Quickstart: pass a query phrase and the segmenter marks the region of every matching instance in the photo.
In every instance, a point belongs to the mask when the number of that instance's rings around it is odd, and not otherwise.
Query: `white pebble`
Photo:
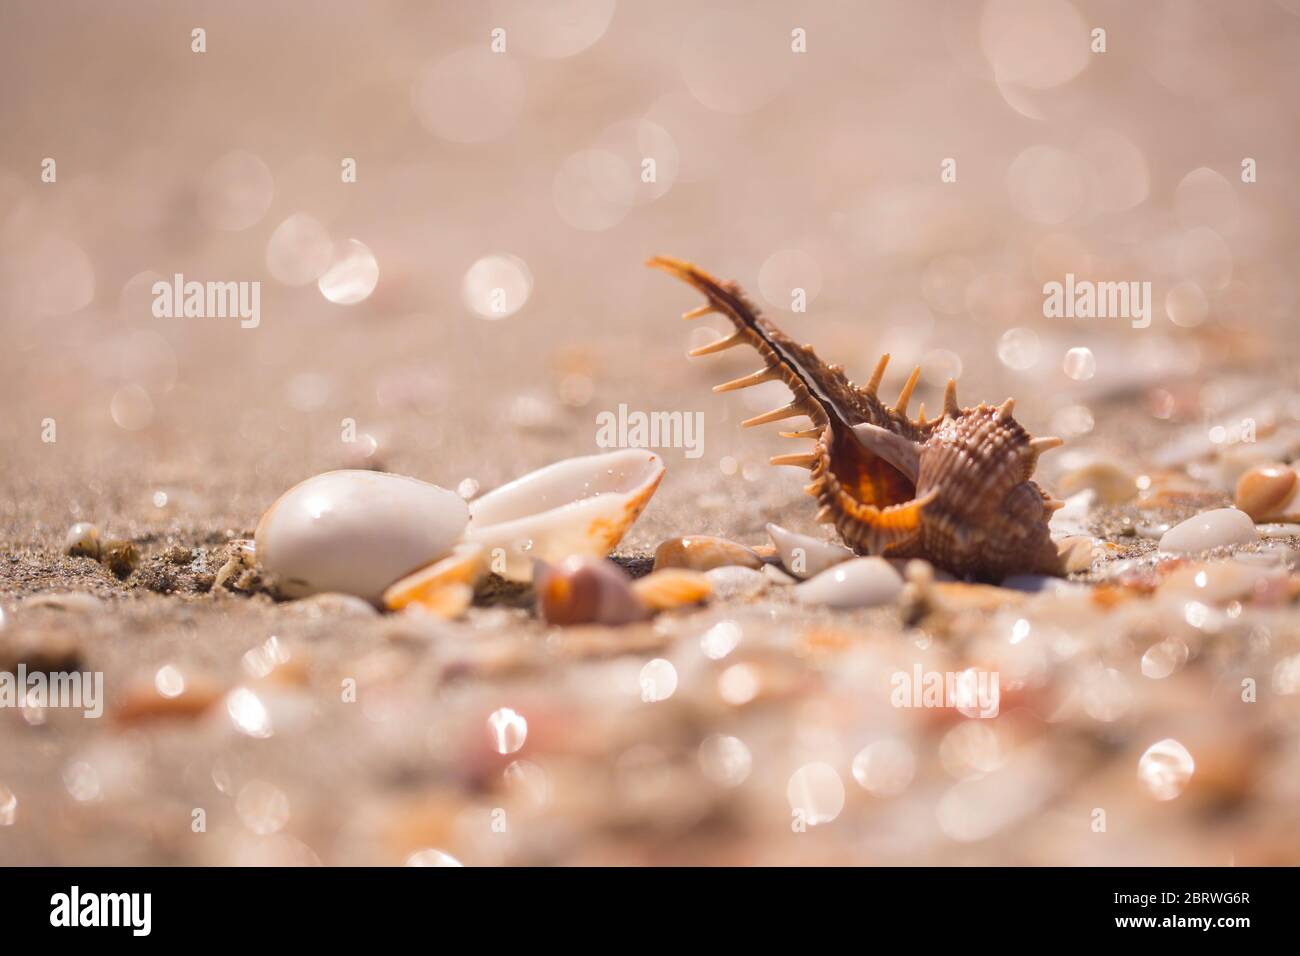
[[[1251,518],[1243,512],[1233,508],[1222,508],[1201,513],[1174,526],[1161,537],[1158,548],[1162,551],[1176,553],[1193,553],[1224,546],[1259,542],[1259,535]]]

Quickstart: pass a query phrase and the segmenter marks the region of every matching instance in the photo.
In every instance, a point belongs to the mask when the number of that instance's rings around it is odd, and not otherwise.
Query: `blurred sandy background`
[[[687,364],[688,331],[674,316],[693,299],[640,264],[655,251],[681,255],[740,282],[779,319],[862,378],[886,348],[896,383],[919,361],[932,408],[946,376],[959,371],[965,399],[1017,396],[1031,427],[1081,425],[1051,418],[1115,384],[1152,384],[1220,358],[1224,340],[1274,356],[1290,328],[1296,291],[1299,18],[1293,3],[994,3],[636,4],[597,0],[566,4],[5,3],[0,80],[0,222],[6,508],[13,533],[70,517],[67,498],[186,524],[196,507],[250,523],[271,491],[340,457],[341,418],[379,439],[386,464],[449,484],[469,475],[486,485],[548,459],[593,448],[595,411],[618,405],[706,412],[706,470],[728,455],[761,462],[769,447],[723,420],[772,396],[714,399],[702,385],[745,365],[748,356]],[[1041,284],[1070,272],[1089,278],[1152,281],[1154,320],[1146,331],[1116,320],[1044,320]],[[262,325],[242,330],[233,319],[154,319],[148,285],[177,272],[197,281],[261,280]],[[379,271],[373,293],[353,305],[331,303],[311,278],[331,262],[324,237],[363,242]],[[1095,353],[1095,378],[1076,384],[1061,369],[1071,347]],[[131,460],[132,487],[108,487],[104,457]],[[153,492],[170,484],[198,498],[152,513]],[[540,443],[512,434],[511,408],[523,423],[556,423]],[[483,321],[492,287],[504,288],[514,315]],[[61,491],[57,506],[31,506],[34,487]],[[808,290],[807,314],[788,312],[793,287]],[[1107,30],[1105,54],[1089,53],[1093,26]],[[940,183],[940,162],[956,158],[958,182]],[[1258,182],[1240,182],[1242,158],[1257,160]],[[43,158],[57,160],[57,184],[40,182]],[[656,159],[657,183],[640,182],[642,158]],[[192,28],[206,29],[207,53],[191,53]],[[340,182],[343,158],[356,159],[357,183]],[[44,418],[57,421],[57,444],[40,442]],[[489,52],[495,27],[506,30],[506,54]],[[790,51],[794,28],[806,30],[807,53]],[[466,274],[487,257],[467,296]]]
[[[741,283],[779,323],[863,379],[882,350],[894,353],[886,391],[922,364],[922,398],[932,410],[950,374],[966,402],[1017,396],[1019,417],[1032,429],[1130,453],[1165,423],[1209,420],[1236,396],[1201,385],[1217,371],[1294,384],[1300,189],[1300,3],[1284,0],[1225,3],[990,0],[984,3],[408,2],[6,2],[0,8],[0,528],[12,559],[0,564],[0,588],[11,597],[70,584],[58,551],[65,528],[78,519],[152,546],[216,544],[249,533],[265,506],[289,484],[326,467],[375,464],[453,487],[468,477],[485,489],[554,459],[595,451],[596,413],[617,408],[705,412],[705,455],[694,462],[668,448],[669,476],[628,546],[645,550],[670,532],[719,532],[756,543],[766,519],[812,527],[797,473],[764,465],[781,440],[735,427],[739,419],[781,403],[779,387],[714,398],[708,386],[751,369],[751,355],[688,362],[683,352],[709,336],[676,318],[696,297],[641,265],[651,253],[676,254]],[[1152,324],[1043,318],[1041,284],[1064,276],[1152,282]],[[149,287],[179,271],[188,281],[261,281],[260,327],[217,318],[154,318]],[[208,633],[213,644],[180,650],[219,668],[218,642],[250,644],[238,610],[188,607],[186,634]],[[153,596],[130,627],[179,613]],[[83,571],[77,585],[107,595],[122,587]],[[503,288],[511,315],[491,315],[491,289]],[[166,646],[139,656],[142,671],[168,659]],[[807,290],[807,313],[790,312],[792,288]],[[361,443],[340,441],[345,418],[354,419]],[[1258,181],[1241,182],[1242,159],[1255,160]],[[1095,27],[1105,28],[1106,53],[1090,52]],[[57,161],[57,182],[41,182],[44,159]],[[956,159],[957,182],[939,180],[946,158]],[[193,28],[205,30],[206,53],[191,52]],[[356,160],[356,183],[341,182],[343,160]],[[41,840],[33,836],[21,860],[41,859]],[[505,53],[491,52],[494,29],[505,29]],[[643,159],[655,159],[656,181],[642,182]],[[793,30],[805,30],[806,52],[791,51]],[[45,419],[56,422],[57,442],[41,441]]]

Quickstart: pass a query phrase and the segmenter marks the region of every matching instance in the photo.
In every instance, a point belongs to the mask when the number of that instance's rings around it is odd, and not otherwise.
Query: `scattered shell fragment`
[[[1063,567],[1066,573],[1085,572],[1091,569],[1095,551],[1095,542],[1090,536],[1067,536],[1056,541]]]
[[[1176,553],[1195,553],[1219,547],[1257,542],[1259,537],[1253,522],[1245,512],[1232,508],[1223,508],[1203,512],[1172,527],[1160,538],[1159,547],[1161,551]]]
[[[1291,460],[1300,446],[1296,432],[1289,430],[1257,441],[1239,441],[1221,449],[1205,476],[1219,490],[1231,492],[1245,473],[1258,467]]]
[[[797,578],[806,579],[814,576],[834,565],[853,558],[855,553],[846,547],[790,531],[774,523],[767,523],[766,529],[776,549],[783,567]]]
[[[902,592],[903,578],[888,561],[878,557],[864,557],[837,564],[796,587],[795,595],[802,603],[822,605],[834,608],[857,608],[877,606],[895,601]]]
[[[707,600],[712,593],[712,584],[703,572],[677,567],[669,567],[656,570],[649,575],[633,582],[632,589],[641,602],[654,611],[663,611],[698,604]]]
[[[120,579],[125,579],[131,575],[139,564],[140,558],[139,550],[133,542],[122,540],[113,540],[102,543],[101,551],[101,559],[108,570]]]
[[[1059,540],[1063,537],[1089,534],[1088,515],[1098,495],[1092,488],[1087,488],[1066,498],[1062,507],[1058,508],[1049,519],[1049,529],[1053,538]]]
[[[752,549],[723,538],[706,535],[690,535],[666,539],[656,549],[654,567],[656,571],[665,568],[683,568],[702,572],[725,566],[742,566],[757,569],[762,566],[762,560]]]
[[[88,522],[77,522],[70,527],[65,536],[65,549],[68,554],[74,556],[83,556],[98,559],[100,552],[100,543],[98,530],[95,525]]]
[[[661,457],[639,448],[567,459],[534,471],[474,500],[470,506],[471,522],[466,539],[484,547],[492,570],[516,581],[531,581],[534,561],[555,562],[576,554],[602,558],[608,555],[643,511],[666,472]]]
[[[725,600],[740,597],[749,597],[757,594],[765,589],[769,583],[768,579],[760,572],[750,568],[738,566],[729,566],[710,570],[705,574],[713,591],[714,598]]]
[[[392,610],[399,610],[412,605],[419,606],[444,616],[460,604],[463,589],[469,588],[471,599],[474,587],[485,570],[483,547],[476,544],[463,544],[457,546],[450,555],[401,579],[386,589],[383,596],[383,605]],[[454,617],[467,609],[466,603]]]
[[[1237,481],[1235,495],[1235,505],[1256,521],[1260,521],[1290,517],[1300,513],[1300,492],[1297,488],[1297,473],[1292,467],[1281,464],[1255,465],[1243,473]]]
[[[1123,464],[1108,458],[1095,458],[1080,466],[1064,473],[1057,479],[1056,488],[1062,495],[1071,496],[1087,489],[1093,490],[1101,502],[1107,504],[1120,504],[1130,501],[1138,492],[1137,475]]]
[[[386,588],[398,579],[447,555],[464,532],[469,519],[469,509],[457,493],[410,477],[360,470],[326,472],[305,480],[287,491],[262,516],[255,533],[257,560],[263,569],[276,577],[279,588],[287,597],[301,597],[324,591],[348,592],[378,604]]]
[[[473,602],[474,590],[471,585],[458,582],[450,582],[433,591],[426,593],[422,599],[407,603],[404,607],[408,609],[417,609],[447,620],[454,620],[464,615]]]
[[[554,566],[539,563],[535,583],[538,613],[547,623],[565,626],[584,624],[618,625],[643,620],[650,616],[650,612],[633,591],[631,579],[621,568],[606,559],[574,554]]]

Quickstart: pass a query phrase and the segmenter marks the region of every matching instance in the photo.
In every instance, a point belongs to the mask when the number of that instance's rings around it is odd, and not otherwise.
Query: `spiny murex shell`
[[[846,378],[840,366],[823,364],[810,346],[800,346],[760,315],[735,282],[722,282],[692,264],[663,256],[648,262],[691,285],[707,297],[707,304],[684,314],[689,319],[717,312],[734,325],[734,334],[694,350],[691,355],[711,354],[744,344],[758,351],[765,365],[752,374],[715,387],[717,392],[780,380],[792,390],[791,403],[743,422],[745,427],[805,416],[812,426],[782,434],[815,442],[810,452],[773,457],[772,463],[806,467],[812,478],[804,490],[820,502],[819,521],[833,524],[845,543],[859,554],[904,558],[919,557],[956,575],[995,581],[1016,573],[1063,574],[1061,561],[1048,529],[1049,516],[1058,505],[1030,479],[1040,454],[1061,444],[1058,438],[1031,438],[1013,417],[1012,399],[999,406],[960,407],[954,381],[948,382],[942,415],[933,420],[908,418],[908,407],[921,370],[913,371],[894,407],[886,406],[876,395],[890,356],[884,354],[867,384],[858,388]]]

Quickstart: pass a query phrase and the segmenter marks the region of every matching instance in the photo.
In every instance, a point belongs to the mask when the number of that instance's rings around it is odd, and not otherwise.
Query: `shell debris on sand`
[[[610,554],[650,501],[666,472],[658,454],[634,448],[609,453],[568,459],[541,468],[475,499],[470,505],[471,523],[465,540],[482,546],[489,555],[503,559],[503,565],[492,569],[507,578],[525,582],[531,580],[535,561],[555,562],[576,554],[602,558]]]
[[[445,617],[459,616],[469,604],[463,597],[467,590],[472,600],[473,589],[486,571],[485,555],[481,544],[466,543],[456,546],[451,554],[397,581],[384,590],[383,605],[393,611],[412,606],[420,607]]]
[[[549,624],[567,626],[586,624],[620,625],[644,620],[651,616],[651,610],[637,595],[627,574],[612,561],[581,555],[573,555],[552,566],[540,562],[534,578],[538,615]]]
[[[255,535],[257,563],[274,578],[281,594],[292,599],[330,590],[355,595],[375,604],[397,609],[415,603],[448,617],[464,611],[462,585],[472,588],[488,570],[514,581],[529,582],[535,561],[554,562],[576,555],[603,558],[613,550],[653,496],[665,471],[660,457],[648,451],[630,450],[564,460],[534,471],[466,504],[461,494],[411,477],[359,470],[328,472],[305,480],[284,493],[262,516]]]
[[[751,549],[726,539],[708,535],[686,535],[665,540],[656,548],[653,567],[657,570],[667,568],[683,568],[702,572],[725,566],[742,566],[757,569],[762,566],[762,559]]]
[[[877,557],[863,557],[837,564],[795,587],[795,596],[803,603],[843,609],[872,607],[895,602],[903,591],[903,579],[897,570],[885,559]]]
[[[831,566],[855,557],[855,553],[846,547],[789,531],[774,523],[767,523],[766,529],[785,570],[796,577],[802,579],[815,576]]]
[[[712,594],[712,584],[704,572],[675,567],[656,570],[650,574],[631,583],[633,591],[644,604],[656,612],[691,606],[707,601]]]
[[[1294,520],[1300,517],[1300,484],[1294,467],[1278,463],[1270,463],[1252,467],[1244,472],[1237,481],[1235,492],[1235,505],[1256,521]]]

